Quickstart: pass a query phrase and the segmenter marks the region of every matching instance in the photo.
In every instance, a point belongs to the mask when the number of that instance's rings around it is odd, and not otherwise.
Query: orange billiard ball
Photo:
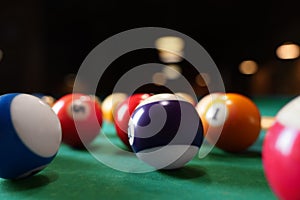
[[[225,151],[232,152],[241,152],[247,150],[257,139],[261,130],[261,117],[259,109],[251,99],[243,95],[236,93],[214,93],[206,96],[201,99],[196,106],[196,109],[203,123],[205,137],[208,142]]]

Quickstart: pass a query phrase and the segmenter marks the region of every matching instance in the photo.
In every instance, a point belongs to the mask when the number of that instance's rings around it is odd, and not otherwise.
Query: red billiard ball
[[[144,100],[151,96],[151,94],[143,93],[138,93],[130,96],[117,107],[114,114],[114,123],[116,131],[118,136],[124,144],[128,147],[130,147],[129,141],[128,138],[128,125],[130,117],[136,107],[140,103]]]
[[[300,199],[300,97],[297,97],[284,106],[277,114],[274,122],[271,127],[267,131],[263,142],[262,155],[262,159],[266,178],[270,186],[279,199],[287,200],[292,199]]]
[[[251,99],[243,95],[236,93],[214,93],[206,96],[201,99],[196,106],[196,108],[203,122],[205,138],[212,144],[221,149],[230,152],[241,152],[249,148],[257,139],[261,130],[261,116],[258,108]]]
[[[71,146],[75,148],[83,148],[91,143],[96,137],[100,132],[101,127],[102,123],[102,113],[101,108],[98,102],[94,98],[88,95],[77,93],[69,94],[62,97],[56,101],[52,108],[57,115],[60,121],[62,129],[62,142]]]

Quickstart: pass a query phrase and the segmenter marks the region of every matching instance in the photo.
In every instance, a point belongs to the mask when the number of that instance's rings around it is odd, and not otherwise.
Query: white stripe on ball
[[[61,128],[59,120],[57,116],[52,109],[38,98],[34,96],[26,94],[20,94],[15,97],[12,101],[10,110],[11,112],[12,122],[17,133],[20,138],[25,145],[32,151],[38,155],[44,157],[50,157],[54,155],[57,151],[60,145],[61,141]]]

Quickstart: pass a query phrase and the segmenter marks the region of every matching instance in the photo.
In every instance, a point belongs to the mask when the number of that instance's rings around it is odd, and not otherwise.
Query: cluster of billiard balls
[[[0,157],[1,161],[0,168],[0,177],[7,179],[16,179],[28,177],[42,170],[54,159],[62,142],[76,148],[83,148],[91,144],[100,132],[103,121],[114,124],[116,132],[122,142],[142,160],[157,169],[174,169],[182,167],[196,155],[205,138],[208,142],[225,151],[235,153],[247,150],[257,139],[261,131],[261,117],[258,108],[248,97],[234,93],[214,93],[201,98],[199,102],[184,93],[171,94],[167,93],[161,94],[135,94],[128,96],[122,93],[115,93],[105,98],[103,102],[94,96],[76,93],[66,95],[51,104],[47,104],[39,97],[33,95],[20,93],[11,93],[0,96]],[[299,198],[298,180],[300,176],[300,153],[299,120],[295,117],[300,110],[300,97],[285,106],[279,112],[273,125],[267,132],[263,146],[263,162],[268,180],[276,193],[281,197]]]

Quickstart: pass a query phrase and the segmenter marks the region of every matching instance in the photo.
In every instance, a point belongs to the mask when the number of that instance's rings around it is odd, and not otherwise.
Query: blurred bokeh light
[[[279,58],[282,59],[295,59],[299,57],[300,53],[300,49],[299,45],[291,43],[287,43],[285,44],[284,44],[280,46],[276,49],[276,53]]]
[[[0,72],[2,76],[0,80],[0,93],[12,92],[45,93],[58,97],[72,90],[72,80],[68,78],[69,74],[74,77],[87,55],[99,44],[110,37],[124,31],[141,27],[159,27],[171,29],[182,33],[198,42],[212,58],[219,70],[227,91],[233,91],[249,95],[291,95],[300,94],[299,62],[300,26],[300,1],[262,1],[258,3],[232,0],[225,2],[204,0],[199,7],[197,2],[173,1],[151,1],[142,3],[123,1],[101,1],[91,0],[87,2],[78,1],[52,0],[39,1],[35,0],[26,1],[2,1],[0,9]],[[105,72],[105,77],[100,77],[98,96],[102,97],[110,93],[120,77],[132,68],[147,63],[158,63],[168,66],[153,77],[157,88],[164,88],[157,85],[164,85],[166,81],[175,81],[180,76],[184,76],[191,84],[197,95],[207,94],[207,85],[213,84],[213,80],[203,71],[198,72],[185,57],[191,47],[183,39],[173,35],[166,35],[152,42],[156,49],[145,49],[133,51],[121,56],[112,63]],[[89,87],[82,83],[82,88]],[[144,88],[151,90],[150,86]]]

